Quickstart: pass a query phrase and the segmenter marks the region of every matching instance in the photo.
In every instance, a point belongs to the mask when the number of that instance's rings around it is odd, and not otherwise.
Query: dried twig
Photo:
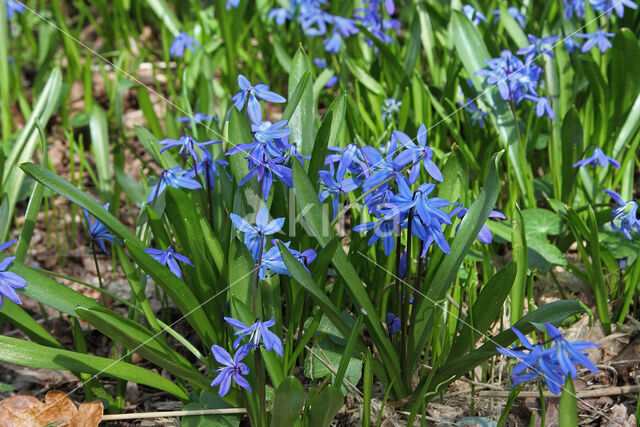
[[[591,398],[596,398],[604,396],[610,396],[627,394],[632,393],[638,393],[640,390],[640,385],[627,385],[629,386],[611,387],[576,392],[576,397],[580,399]],[[510,390],[496,391],[490,390],[492,391],[478,391],[475,396],[490,398],[508,398],[511,392]],[[536,398],[540,395],[538,391],[523,391],[519,393],[518,397],[525,398]],[[560,396],[547,391],[543,393],[545,398],[559,398]]]

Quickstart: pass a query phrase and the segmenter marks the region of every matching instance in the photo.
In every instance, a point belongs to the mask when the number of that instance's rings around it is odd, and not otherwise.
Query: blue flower
[[[334,24],[333,30],[331,36],[327,39],[323,40],[325,51],[336,54],[341,50],[341,42],[343,37],[349,37],[360,32],[352,19],[325,14],[325,20]]]
[[[462,11],[467,18],[472,21],[473,24],[477,26],[481,22],[487,22],[487,18],[481,12],[476,10],[472,5],[467,4],[462,7]]]
[[[343,148],[337,147],[328,147],[329,150],[340,154],[330,154],[326,156],[324,165],[327,165],[338,162],[338,166],[337,175],[343,177],[346,173],[348,171],[357,176],[361,175],[368,167],[364,160],[364,156],[359,145],[352,143]]]
[[[611,42],[607,39],[615,36],[615,33],[606,32],[600,29],[593,33],[581,34],[577,34],[574,36],[581,38],[587,39],[587,40],[582,47],[581,52],[585,53],[591,50],[595,46],[597,45],[602,54],[609,48],[612,47]]]
[[[577,372],[575,365],[579,364],[593,373],[598,374],[599,372],[596,366],[589,359],[586,355],[582,353],[586,349],[594,347],[600,347],[600,345],[595,343],[583,341],[570,342],[566,340],[560,331],[556,327],[549,323],[545,323],[546,328],[549,335],[553,340],[555,344],[549,349],[554,350],[557,361],[562,373],[565,377],[570,374],[572,379],[577,378]]]
[[[598,165],[605,167],[610,164],[616,168],[620,168],[621,166],[617,160],[606,155],[600,147],[596,147],[593,152],[592,156],[588,157],[577,162],[572,167],[582,167],[588,165],[593,168]]]
[[[22,3],[12,0],[6,0],[7,15],[7,19],[11,19],[15,13],[19,14],[23,13],[26,9],[26,8]]]
[[[354,14],[353,17],[357,20],[378,39],[386,44],[393,43],[392,37],[386,33],[387,29],[396,31],[400,29],[400,22],[394,19],[385,19],[383,15],[383,9],[381,6],[382,1],[378,0],[370,0],[367,8],[362,8],[356,9],[356,13],[359,13],[363,15]],[[384,7],[389,15],[393,15],[395,11],[395,4],[391,0],[386,0]],[[373,46],[373,41],[368,38],[364,39],[369,46]]]
[[[240,329],[233,334],[239,337],[234,341],[233,346],[234,350],[238,348],[242,339],[248,335],[249,337],[249,342],[247,345],[252,348],[259,348],[262,343],[268,352],[269,351],[274,350],[281,358],[283,355],[283,348],[281,339],[275,334],[268,329],[276,324],[273,317],[268,322],[263,322],[259,319],[254,322],[250,327],[240,321],[229,317],[224,317],[225,321],[235,328]]]
[[[481,229],[477,236],[478,240],[483,243],[488,244],[492,243],[492,234],[487,225],[485,223]],[[459,208],[455,209],[455,214],[462,220],[468,211],[469,210],[462,205]],[[502,213],[493,209],[489,214],[489,218],[506,219],[506,216]],[[457,232],[460,225],[456,226],[456,234]]]
[[[578,42],[571,36],[567,37],[564,41],[567,52],[570,54],[577,50],[581,49],[582,45]]]
[[[107,241],[113,243],[115,238],[110,234],[108,228],[96,219],[93,224],[86,209],[83,209],[84,214],[87,221],[89,225],[89,232],[91,239],[99,245],[103,252],[109,254],[103,242]],[[108,210],[109,206],[109,202],[104,205],[104,210]]]
[[[187,178],[194,178],[199,175],[204,176],[204,180],[208,187],[210,189],[214,188],[216,177],[218,174],[216,163],[221,166],[228,166],[228,162],[224,160],[213,160],[212,155],[208,151],[204,150],[203,153],[203,160],[195,164],[193,168],[188,171],[184,176]],[[228,179],[231,180],[231,178],[227,172]]]
[[[479,108],[475,102],[475,101],[467,97],[464,104],[459,102],[458,105],[460,105],[471,115],[470,119],[473,124],[478,126],[483,129],[485,124],[485,119],[488,115],[487,113]]]
[[[184,54],[186,48],[189,48],[194,53],[196,47],[201,48],[203,47],[194,39],[184,32],[180,32],[173,41],[169,51],[170,56],[176,58],[181,58]]]
[[[265,236],[274,234],[280,231],[284,224],[285,218],[279,218],[269,222],[269,215],[267,206],[263,206],[256,215],[256,226],[252,225],[241,217],[235,214],[230,214],[230,218],[234,226],[240,231],[244,233],[244,243],[250,251],[255,261],[258,260],[266,242]]]
[[[564,14],[566,19],[571,19],[574,15],[581,19],[585,18],[586,5],[585,0],[564,0],[564,8],[565,12]]]
[[[172,139],[165,139],[158,141],[158,144],[165,146],[160,150],[161,153],[166,150],[170,148],[176,147],[180,147],[179,154],[185,156],[186,156],[187,152],[191,155],[194,160],[196,160],[199,158],[197,153],[195,149],[197,147],[203,151],[207,150],[203,147],[213,144],[218,144],[222,141],[214,141],[198,142],[194,140],[191,136],[181,136],[178,140]]]
[[[267,271],[270,271],[274,274],[279,274],[290,275],[282,259],[278,246],[274,245],[267,251],[263,253],[259,267],[259,278],[264,281]],[[285,242],[285,246],[289,247],[290,242]]]
[[[392,139],[397,139],[406,149],[396,157],[396,162],[403,166],[413,164],[408,180],[409,184],[415,183],[419,175],[420,165],[421,160],[427,173],[434,179],[439,182],[443,182],[443,176],[436,164],[432,160],[433,156],[433,152],[431,148],[426,145],[427,137],[427,129],[423,123],[418,131],[415,144],[405,133],[395,130],[392,134]]]
[[[203,123],[211,121],[213,117],[205,114],[204,113],[196,112],[193,116],[193,123],[192,121],[192,117],[186,116],[182,117],[178,117],[174,120],[177,122],[186,123],[204,124]]]
[[[590,0],[593,9],[599,12],[605,12],[605,16],[610,16],[613,12],[614,9],[621,19],[624,15],[625,6],[634,9],[638,8],[637,4],[631,0]]]
[[[194,267],[190,260],[186,256],[176,253],[170,245],[166,250],[162,250],[151,248],[145,249],[144,253],[145,252],[161,264],[167,266],[174,275],[181,279],[182,277],[182,273],[179,265],[177,261],[182,262]]]
[[[247,111],[250,118],[253,123],[258,124],[262,123],[262,108],[260,101],[266,101],[276,103],[282,103],[287,102],[285,98],[269,90],[269,86],[262,84],[258,84],[254,86],[240,73],[238,76],[238,84],[241,90],[231,98],[236,108],[241,111],[244,107],[245,103],[247,103]]]
[[[605,193],[615,201],[619,206],[612,211],[612,216],[614,217],[611,222],[612,228],[616,231],[621,231],[628,240],[632,240],[631,232],[635,231],[636,233],[640,233],[640,222],[637,217],[637,213],[638,207],[635,201],[626,202],[619,194],[611,190],[605,190]]]
[[[555,121],[555,115],[553,110],[549,102],[548,98],[544,97],[540,97],[528,94],[526,94],[523,98],[531,101],[536,103],[536,117],[541,117],[546,114],[552,121]]]
[[[0,244],[0,251],[3,251],[7,249],[17,242],[19,240],[17,239],[13,239],[4,243]]]
[[[391,312],[389,312],[386,316],[386,321],[387,329],[390,335],[392,335],[396,333],[400,330],[401,324],[399,317],[395,316],[395,314]]]
[[[226,9],[228,10],[231,8],[236,8],[239,6],[240,0],[227,0],[226,3]]]
[[[390,186],[390,180],[393,180],[400,176],[405,164],[398,162],[398,158],[394,159],[393,157],[396,151],[397,145],[397,140],[392,137],[384,159],[378,150],[371,146],[366,146],[361,149],[364,159],[376,170],[371,175],[365,178],[362,189],[366,192],[377,188],[377,192],[384,192]]]
[[[560,36],[550,36],[538,38],[530,34],[528,34],[530,45],[520,49],[516,53],[519,55],[526,55],[526,61],[531,61],[536,55],[541,54],[545,54],[551,58],[554,58],[554,55],[552,51],[554,44]]]
[[[374,230],[372,235],[368,242],[368,246],[373,246],[381,237],[383,241],[383,247],[385,255],[389,255],[394,251],[396,239],[395,236],[400,233],[401,225],[400,217],[393,217],[388,219],[384,218],[379,218],[375,221],[362,223],[353,227],[353,231],[358,232],[362,232]]]
[[[511,6],[507,10],[510,16],[516,20],[520,26],[524,29],[526,25],[527,18],[515,7]],[[491,15],[497,16],[496,17],[493,22],[495,25],[499,20],[501,16],[501,10],[497,9],[492,11]]]
[[[167,186],[175,188],[200,189],[202,187],[200,183],[183,175],[187,174],[188,171],[181,169],[178,165],[176,167],[164,170],[161,175],[157,183],[151,189],[147,202],[150,203],[166,190]]]
[[[317,252],[312,249],[308,249],[302,252],[300,252],[294,249],[289,249],[294,256],[302,265],[307,271],[311,276],[311,273],[308,268],[308,265],[314,262],[317,257]]]
[[[17,274],[6,270],[10,263],[15,260],[15,257],[8,257],[0,262],[0,308],[3,303],[3,296],[15,303],[20,305],[22,304],[19,296],[14,289],[26,288],[27,284],[25,279]]]
[[[335,218],[339,210],[339,201],[341,194],[348,198],[348,193],[354,191],[359,187],[359,183],[354,178],[346,178],[338,174],[334,180],[334,165],[330,163],[330,171],[323,170],[318,172],[321,180],[321,186],[322,190],[319,195],[320,202],[324,202],[328,197],[332,196],[333,214],[333,218]]]
[[[224,366],[214,372],[219,372],[218,376],[212,381],[211,386],[220,386],[219,392],[219,396],[222,397],[226,395],[230,388],[232,378],[237,385],[251,392],[251,387],[247,380],[243,376],[249,375],[249,367],[240,361],[251,351],[251,346],[244,346],[237,350],[232,359],[230,355],[225,349],[214,344],[211,349],[216,361]]]
[[[392,98],[388,98],[384,100],[384,103],[381,108],[382,110],[382,120],[385,124],[388,120],[392,120],[399,111],[402,104],[402,101],[397,101]]]
[[[291,15],[290,15],[288,10],[284,8],[277,8],[271,10],[268,15],[268,19],[274,19],[277,25],[281,26],[286,22],[284,21],[289,20],[291,19]]]
[[[495,58],[485,61],[489,68],[480,70],[475,73],[478,75],[485,76],[488,84],[497,86],[501,97],[505,100],[510,100],[518,104],[523,98],[525,94],[529,93],[533,95],[537,95],[536,90],[542,73],[542,69],[529,60],[526,64],[510,52],[505,50],[501,54],[500,58]]]

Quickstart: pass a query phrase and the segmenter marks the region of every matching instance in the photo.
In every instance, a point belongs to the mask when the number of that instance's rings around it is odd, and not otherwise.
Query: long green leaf
[[[110,147],[107,118],[104,110],[95,104],[92,109],[89,124],[91,139],[91,150],[96,163],[97,174],[99,183],[100,192],[105,200],[110,200],[112,191],[113,181],[113,172],[111,167],[111,163],[109,155],[110,151]]]
[[[290,142],[295,143],[302,155],[312,155],[316,130],[315,123],[317,114],[313,94],[313,81],[309,76],[309,82],[305,84],[305,88],[303,92],[300,100],[288,123],[288,127],[291,131]],[[297,86],[299,81],[306,75],[311,75],[311,65],[308,57],[302,48],[299,48],[293,59],[289,76],[289,97],[291,97]]]
[[[189,399],[188,394],[171,381],[151,371],[119,360],[115,360],[83,354],[72,351],[51,348],[23,340],[4,336],[0,336],[0,360],[10,363],[37,368],[83,372],[95,375],[112,377],[134,382],[165,391],[184,401]]]

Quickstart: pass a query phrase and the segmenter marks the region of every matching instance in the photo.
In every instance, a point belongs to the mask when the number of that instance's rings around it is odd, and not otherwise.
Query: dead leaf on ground
[[[3,400],[0,404],[0,427],[22,427],[43,426],[53,423],[60,423],[58,427],[97,427],[102,419],[103,411],[103,404],[99,401],[81,404],[79,409],[64,392],[54,390],[47,393],[44,403],[32,396],[26,395],[17,395]]]

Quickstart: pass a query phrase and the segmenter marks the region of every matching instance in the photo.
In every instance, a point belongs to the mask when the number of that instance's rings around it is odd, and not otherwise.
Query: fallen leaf
[[[102,418],[103,412],[102,402],[83,403],[78,409],[70,398],[62,391],[53,390],[47,393],[44,403],[32,396],[24,395],[17,395],[3,400],[0,404],[0,427],[26,427],[43,426],[53,423],[60,423],[59,427],[97,427]]]

